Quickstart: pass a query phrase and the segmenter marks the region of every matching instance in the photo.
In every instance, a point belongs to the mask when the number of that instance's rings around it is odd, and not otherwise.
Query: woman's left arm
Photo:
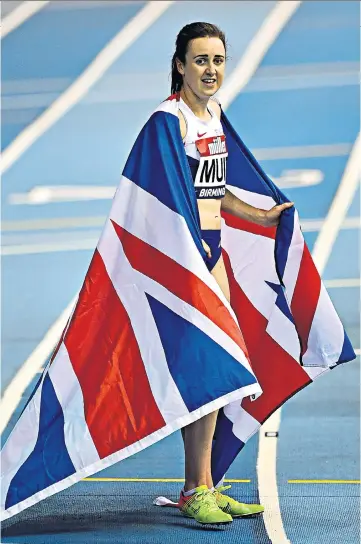
[[[276,205],[268,211],[251,206],[238,198],[226,188],[226,193],[221,202],[221,209],[230,214],[240,218],[265,227],[277,226],[279,222],[279,218],[283,210],[292,207],[294,203],[290,202],[279,205]]]

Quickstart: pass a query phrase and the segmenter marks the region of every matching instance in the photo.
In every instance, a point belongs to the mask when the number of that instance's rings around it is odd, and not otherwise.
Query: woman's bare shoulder
[[[181,111],[182,110],[178,110],[178,115],[179,119],[181,136],[184,141],[187,131],[187,127],[186,122],[184,115]]]
[[[220,120],[221,116],[221,108],[220,103],[218,99],[214,97],[213,96],[210,100],[209,104],[212,110],[217,116]]]

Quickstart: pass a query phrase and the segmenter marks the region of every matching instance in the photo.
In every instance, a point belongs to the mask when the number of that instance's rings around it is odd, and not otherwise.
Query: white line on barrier
[[[2,174],[41,136],[68,111],[85,96],[106,71],[132,43],[165,12],[174,0],[149,1],[146,6],[129,21],[124,27],[98,54],[95,58],[76,80],[31,124],[22,131],[2,153],[1,169]]]
[[[25,1],[15,8],[7,15],[4,18],[1,22],[1,39],[17,28],[32,16],[39,11],[45,7],[49,2],[49,0],[38,1],[36,0],[32,0],[30,1]]]

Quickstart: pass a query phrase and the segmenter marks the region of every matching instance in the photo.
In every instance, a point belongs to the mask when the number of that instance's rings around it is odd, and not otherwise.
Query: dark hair
[[[183,81],[183,77],[178,71],[176,63],[177,58],[184,64],[189,42],[195,38],[208,37],[215,37],[221,40],[226,50],[226,43],[225,34],[215,25],[203,22],[196,22],[184,26],[179,33],[176,40],[176,49],[172,59],[171,84],[171,94],[178,92],[182,87]]]

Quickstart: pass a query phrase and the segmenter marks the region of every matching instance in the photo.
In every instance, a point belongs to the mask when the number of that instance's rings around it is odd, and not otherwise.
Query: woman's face
[[[215,94],[223,83],[225,67],[225,49],[221,39],[213,37],[205,37],[203,38],[197,38],[189,42],[184,64],[177,59],[177,64],[178,70],[183,76],[183,85],[185,89],[190,88],[197,97],[206,99]]]

